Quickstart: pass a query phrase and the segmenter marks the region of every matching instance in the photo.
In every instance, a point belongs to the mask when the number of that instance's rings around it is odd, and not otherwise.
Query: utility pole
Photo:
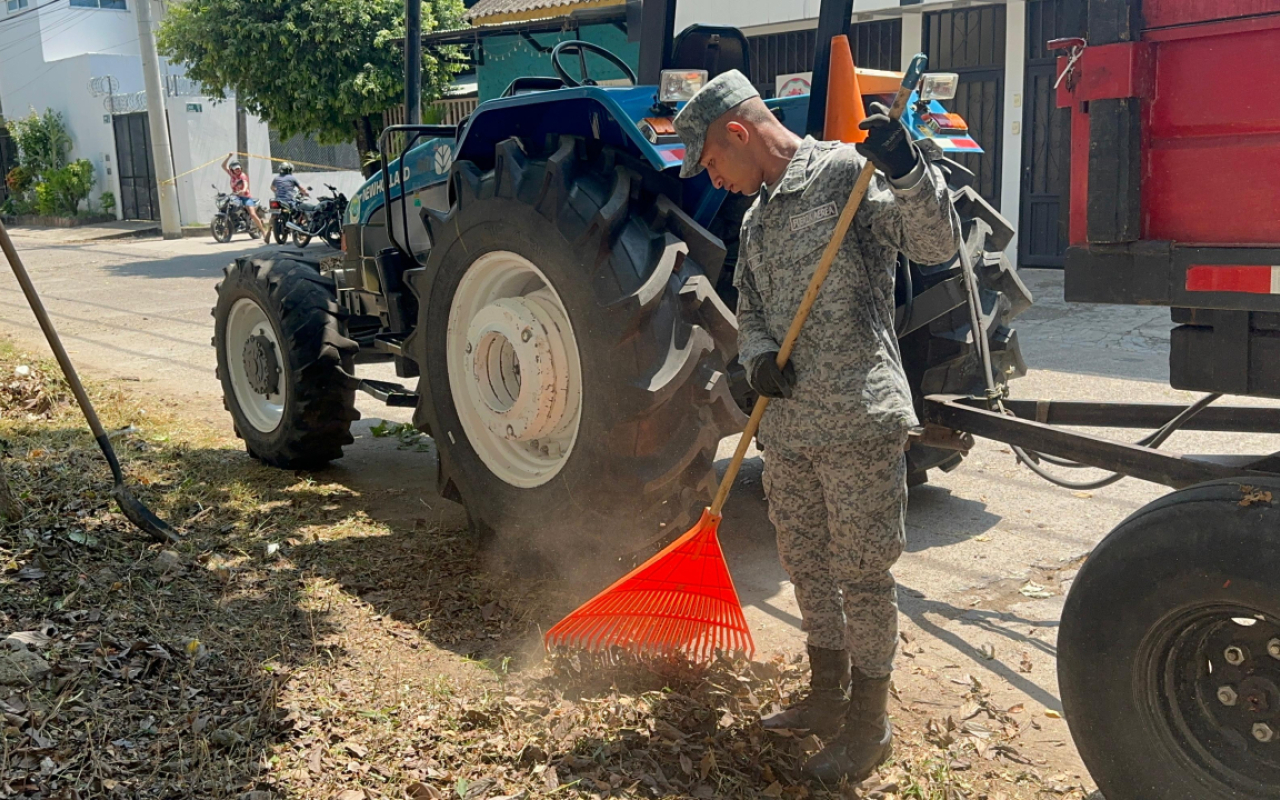
[[[164,92],[162,88],[158,58],[151,23],[151,0],[135,0],[140,50],[147,99],[148,119],[152,149],[154,169],[157,178],[162,232],[165,239],[181,239],[181,224],[174,177]]]
[[[421,123],[421,99],[422,47],[421,0],[405,0],[406,8],[405,59],[405,123],[416,125]]]

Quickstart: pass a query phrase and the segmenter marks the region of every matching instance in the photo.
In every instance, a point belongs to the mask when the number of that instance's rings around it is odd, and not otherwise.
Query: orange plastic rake
[[[574,648],[599,653],[618,648],[642,658],[669,658],[681,655],[696,663],[709,663],[717,651],[754,654],[754,644],[718,539],[721,513],[750,443],[755,435],[770,399],[759,397],[710,507],[705,510],[699,522],[667,547],[553,626],[543,638],[547,649]],[[868,162],[860,173],[777,355],[778,367],[784,366],[874,175],[875,166]],[[898,120],[926,65],[924,54],[915,56],[889,113]]]

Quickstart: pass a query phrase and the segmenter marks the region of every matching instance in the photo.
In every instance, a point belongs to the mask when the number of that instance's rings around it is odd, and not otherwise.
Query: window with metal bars
[[[777,76],[813,71],[816,46],[816,29],[804,30],[748,37],[751,56],[751,80],[763,97],[769,98],[775,96]],[[855,62],[859,67],[897,71],[901,66],[901,46],[902,34],[901,19],[859,23],[851,26],[849,34]]]

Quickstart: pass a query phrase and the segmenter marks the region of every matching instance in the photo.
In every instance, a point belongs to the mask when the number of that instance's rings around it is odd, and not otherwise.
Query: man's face
[[[242,172],[242,168],[238,165],[231,167],[232,174],[239,176]]]
[[[700,163],[707,171],[714,186],[736,193],[750,195],[758,191],[763,182],[763,171],[756,163],[750,143],[752,134],[741,122],[716,120],[709,129],[703,147]]]

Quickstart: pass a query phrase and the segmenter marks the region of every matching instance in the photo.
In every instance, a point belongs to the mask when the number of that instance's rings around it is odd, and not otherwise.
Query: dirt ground
[[[616,576],[610,569],[575,587],[488,572],[474,549],[462,509],[434,494],[435,454],[429,439],[395,435],[408,416],[362,399],[356,442],[343,459],[319,474],[288,474],[255,465],[231,435],[212,368],[210,305],[222,265],[251,248],[199,240],[62,243],[19,237],[19,246],[110,426],[134,428],[115,439],[142,494],[185,533],[176,547],[146,542],[109,509],[104,466],[64,393],[39,367],[45,348],[12,279],[0,273],[0,332],[16,344],[1,363],[0,423],[10,478],[21,495],[24,518],[0,532],[0,636],[23,632],[18,644],[49,667],[32,681],[0,684],[4,730],[1,796],[315,798],[577,796],[676,797],[807,797],[820,793],[799,783],[796,762],[815,742],[764,737],[754,720],[803,682],[798,612],[777,555],[759,484],[761,460],[748,459],[722,525],[722,541],[758,647],[755,664],[720,664],[705,675],[549,663],[542,658],[541,631]],[[981,441],[963,467],[911,492],[907,551],[897,568],[903,633],[891,712],[900,734],[896,759],[852,796],[919,798],[1080,797],[1092,788],[1062,719],[1054,668],[1057,622],[1076,567],[1108,529],[1165,490],[1129,480],[1097,492],[1069,492],[1046,485],[1015,465],[1006,447]],[[1016,383],[1014,396],[1188,403],[1192,396],[1167,387],[1168,310],[1067,306],[1058,273],[1026,273],[1038,303],[1018,323],[1031,374]],[[1169,443],[1183,452],[1280,451],[1276,442],[1186,433]],[[17,375],[19,366],[34,366],[39,380]]]
[[[757,717],[798,691],[806,676],[797,658],[718,662],[705,671],[678,664],[605,664],[543,655],[540,632],[584,597],[560,585],[485,571],[466,530],[438,523],[428,507],[405,514],[405,497],[367,495],[320,474],[287,473],[257,466],[230,439],[128,391],[92,386],[139,496],[182,531],[181,542],[150,542],[111,506],[106,472],[63,383],[47,363],[7,346],[0,350],[0,431],[7,450],[3,465],[19,507],[0,536],[0,632],[0,709],[4,716],[0,796],[55,798],[314,798],[713,797],[1019,798],[1084,796],[1078,776],[1061,772],[1031,734],[1053,719],[1037,707],[999,705],[981,680],[941,664],[907,634],[892,706],[900,737],[894,758],[861,787],[813,787],[801,780],[798,765],[821,744],[814,738],[764,734]],[[423,442],[403,434],[397,446],[411,453]],[[401,510],[393,521],[378,516],[386,505]]]

